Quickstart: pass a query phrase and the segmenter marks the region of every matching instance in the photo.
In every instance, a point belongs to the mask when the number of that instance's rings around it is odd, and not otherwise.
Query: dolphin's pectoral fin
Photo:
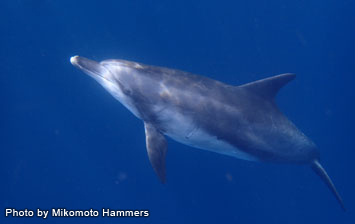
[[[287,73],[283,74],[259,80],[252,82],[239,86],[258,95],[272,99],[275,97],[279,90],[281,88],[289,82],[295,78],[295,74]]]
[[[334,195],[340,204],[342,208],[345,212],[346,209],[345,206],[341,197],[337,191],[335,187],[335,186],[325,170],[321,165],[318,160],[315,160],[311,165],[312,169],[320,176],[323,181],[331,191]]]
[[[165,163],[167,148],[167,144],[165,138],[162,133],[159,132],[153,125],[148,123],[144,123],[145,127],[146,140],[146,144],[148,156],[152,166],[154,169],[159,178],[162,183],[165,183],[166,175],[166,163]]]

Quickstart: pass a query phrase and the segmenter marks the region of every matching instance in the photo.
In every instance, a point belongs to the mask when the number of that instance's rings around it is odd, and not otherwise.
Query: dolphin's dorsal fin
[[[165,161],[167,149],[167,144],[164,135],[157,130],[152,124],[144,122],[145,127],[146,143],[147,151],[150,162],[152,166],[159,178],[162,183],[165,183],[166,177],[166,166]]]
[[[275,76],[259,80],[252,82],[239,86],[240,87],[252,92],[256,94],[264,97],[273,99],[276,95],[281,87],[282,87],[295,78],[295,74],[289,73],[284,73],[286,74],[282,74]]]

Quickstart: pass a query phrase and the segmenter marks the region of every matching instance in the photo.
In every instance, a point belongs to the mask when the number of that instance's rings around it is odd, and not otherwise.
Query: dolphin
[[[136,116],[144,122],[147,153],[151,164],[160,180],[164,183],[166,179],[165,161],[167,150],[166,136],[178,142],[197,148],[207,150],[241,159],[252,161],[298,164],[307,164],[318,174],[333,194],[344,210],[344,204],[332,181],[320,163],[318,150],[315,144],[292,123],[278,108],[275,102],[275,97],[279,89],[295,78],[294,74],[289,73],[278,75],[238,86],[233,86],[202,76],[191,74],[187,72],[162,67],[152,66],[130,61],[110,59],[98,62],[79,56],[74,56],[70,58],[72,64],[96,80],[111,94]]]

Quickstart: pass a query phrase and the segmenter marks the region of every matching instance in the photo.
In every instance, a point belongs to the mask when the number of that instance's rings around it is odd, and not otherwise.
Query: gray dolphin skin
[[[146,144],[149,160],[160,180],[164,183],[166,174],[165,167],[165,159],[167,151],[167,144],[165,138],[167,136],[178,142],[194,147],[242,159],[254,161],[282,163],[303,164],[309,165],[321,178],[333,194],[345,211],[345,207],[342,200],[330,178],[319,162],[319,153],[315,144],[298,129],[278,108],[274,99],[280,88],[295,78],[294,74],[283,74],[237,86],[228,85],[221,82],[204,77],[177,70],[153,66],[122,60],[106,60],[98,62],[82,57],[76,56],[70,58],[72,64],[96,80],[131,112],[145,123]]]

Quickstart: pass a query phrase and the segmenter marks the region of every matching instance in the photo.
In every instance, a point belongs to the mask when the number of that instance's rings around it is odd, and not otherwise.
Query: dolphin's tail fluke
[[[325,170],[319,162],[320,161],[316,160],[311,164],[312,169],[320,176],[323,181],[334,195],[344,211],[346,211],[346,210],[345,206],[341,197],[337,191],[335,187],[335,186]]]

